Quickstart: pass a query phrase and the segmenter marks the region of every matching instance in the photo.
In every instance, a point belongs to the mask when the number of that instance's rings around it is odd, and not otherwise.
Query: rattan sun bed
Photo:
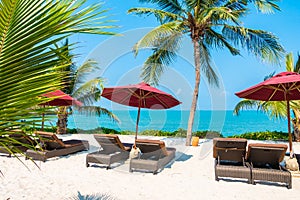
[[[86,157],[86,166],[89,167],[91,163],[102,164],[106,165],[106,169],[110,169],[111,168],[111,164],[118,162],[122,162],[128,159],[129,155],[129,152],[133,144],[123,143],[122,143],[117,135],[109,134],[95,134],[94,137],[99,144],[100,146],[99,150],[95,152],[91,153],[89,153]]]
[[[25,133],[21,131],[17,130],[15,130],[10,133],[6,135],[2,135],[0,138],[0,140],[7,141],[5,142],[10,144],[9,145],[5,147],[4,146],[0,146],[0,154],[5,154],[9,156],[10,158],[13,153],[22,153],[26,152],[27,149],[32,148],[37,144],[37,142]]]
[[[287,149],[287,145],[283,144],[249,144],[248,146],[247,161],[250,163],[252,171],[252,183],[254,184],[258,181],[276,182],[283,183],[287,186],[288,189],[292,188],[292,177],[290,172],[284,167],[279,164],[284,159],[285,153]]]
[[[247,179],[248,183],[251,183],[251,172],[250,168],[245,161],[247,141],[246,139],[234,138],[213,138],[213,156],[215,159],[215,180],[219,181],[220,177],[232,178]]]
[[[38,131],[36,133],[39,138],[41,146],[42,149],[33,150],[29,149],[26,152],[26,156],[27,158],[31,158],[34,160],[40,160],[45,162],[48,158],[52,158],[52,157],[68,155],[70,154],[89,149],[89,145],[88,141],[84,140],[79,140],[75,139],[64,141],[60,139],[53,133]]]
[[[142,154],[139,156],[130,160],[130,164],[129,171],[132,172],[135,170],[149,171],[153,173],[153,174],[157,174],[158,170],[162,170],[168,163],[174,159],[176,150],[175,148],[167,147],[166,147],[164,142],[159,140],[137,139],[135,145],[140,149]]]

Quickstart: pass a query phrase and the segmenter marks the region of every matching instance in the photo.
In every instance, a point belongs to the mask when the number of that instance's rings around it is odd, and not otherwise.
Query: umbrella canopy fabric
[[[287,101],[287,108],[288,128],[289,140],[290,152],[292,155],[292,137],[290,127],[290,109],[289,100],[300,100],[300,74],[293,72],[282,72],[260,83],[242,91],[235,93],[238,97],[243,98],[255,100],[268,101]]]
[[[70,106],[75,105],[80,106],[84,105],[81,102],[66,94],[60,90],[57,90],[55,91],[43,94],[41,96],[49,98],[53,98],[53,99],[45,103],[39,105],[46,106]],[[45,114],[43,112],[42,117],[42,121],[41,130],[44,130],[44,116]]]
[[[274,76],[269,79],[240,92],[237,92],[236,95],[242,98],[253,99],[253,100],[272,101],[280,101],[295,100],[299,100],[300,98],[300,74],[293,72],[283,72]]]
[[[81,102],[66,94],[60,90],[57,90],[52,92],[46,93],[40,96],[51,98],[55,98],[54,99],[43,104],[40,105],[57,106],[70,106],[75,105],[80,106],[84,105]]]
[[[138,84],[125,86],[120,86],[108,88],[104,88],[101,96],[102,96],[117,103],[129,106],[135,107],[155,109],[167,109],[175,106],[181,103],[171,95],[155,88],[143,82]]]
[[[120,86],[108,88],[104,88],[101,96],[102,96],[114,102],[125,105],[134,107],[138,107],[138,113],[136,125],[136,134],[135,138],[137,138],[139,118],[140,116],[140,108],[159,109],[167,109],[175,106],[180,104],[181,102],[179,101],[171,95],[156,88],[152,87],[148,84],[143,82],[138,84],[125,86]]]

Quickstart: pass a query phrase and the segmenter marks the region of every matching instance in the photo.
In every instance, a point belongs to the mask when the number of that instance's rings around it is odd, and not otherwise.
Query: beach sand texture
[[[83,195],[102,194],[108,194],[116,199],[123,200],[157,199],[172,200],[187,199],[191,200],[206,199],[262,199],[266,200],[285,199],[295,199],[300,197],[300,178],[296,176],[293,177],[293,188],[289,190],[283,186],[268,184],[261,184],[251,185],[243,181],[230,179],[225,180],[215,181],[214,176],[214,160],[212,156],[212,140],[200,140],[200,145],[197,147],[184,147],[184,139],[178,139],[158,138],[164,140],[168,146],[177,148],[176,160],[167,166],[166,168],[156,175],[150,173],[136,172],[130,173],[128,161],[121,165],[115,166],[110,170],[94,165],[88,168],[85,165],[85,158],[87,153],[96,151],[98,148],[98,144],[94,139],[92,135],[86,135],[78,134],[76,135],[59,136],[64,139],[74,138],[90,140],[90,150],[58,158],[52,158],[44,162],[37,161],[36,163],[41,169],[37,168],[32,162],[21,157],[20,159],[27,165],[28,169],[15,158],[9,158],[5,156],[0,156],[0,169],[4,176],[0,177],[0,200],[14,200],[27,199],[33,200],[38,199],[48,200],[66,199],[77,196],[78,192]],[[120,136],[121,142],[132,142],[134,136]],[[300,144],[294,143],[295,149],[300,149]],[[140,138],[145,138],[145,136],[140,136]]]

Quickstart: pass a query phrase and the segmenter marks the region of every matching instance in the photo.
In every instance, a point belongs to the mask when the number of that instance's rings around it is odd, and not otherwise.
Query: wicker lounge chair
[[[53,133],[38,131],[36,133],[39,139],[41,146],[42,149],[33,150],[29,149],[26,152],[26,156],[27,158],[31,158],[34,160],[40,160],[45,162],[48,158],[50,158],[58,156],[62,156],[70,154],[89,149],[89,145],[88,141],[84,140],[76,140],[76,139],[64,141],[60,139]]]
[[[94,137],[99,144],[100,145],[100,149],[96,152],[90,153],[86,156],[86,166],[89,167],[89,163],[92,163],[103,164],[107,166],[106,169],[110,169],[112,164],[117,162],[121,162],[127,160],[129,157],[129,152],[133,144],[123,143],[122,143],[117,135],[105,134],[95,134]]]
[[[251,172],[250,168],[245,161],[247,141],[246,139],[234,138],[213,138],[213,156],[215,159],[215,180],[219,182],[220,177],[227,177],[234,178],[247,179],[249,184],[251,181]]]
[[[0,152],[1,154],[5,154],[9,156],[10,158],[13,153],[24,153],[30,147],[34,148],[32,147],[36,146],[37,142],[25,133],[21,131],[17,130],[12,131],[14,132],[6,136],[1,136],[1,139],[8,141],[11,144],[6,147],[2,146],[0,146]]]
[[[254,184],[258,181],[263,181],[276,182],[285,183],[288,189],[292,188],[292,180],[291,173],[286,169],[282,166],[280,164],[284,157],[287,149],[287,145],[283,144],[249,144],[248,146],[247,161],[250,163],[252,172],[252,183]]]
[[[135,145],[140,149],[142,154],[138,157],[130,159],[130,166],[129,171],[132,172],[135,170],[144,170],[153,172],[153,174],[157,174],[157,173],[159,169],[163,169],[165,165],[167,165],[170,161],[174,159],[176,150],[175,148],[165,147],[165,143],[164,142],[159,140],[155,140],[137,139]]]

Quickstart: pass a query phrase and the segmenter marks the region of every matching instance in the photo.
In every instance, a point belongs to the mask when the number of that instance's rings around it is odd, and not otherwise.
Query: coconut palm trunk
[[[300,124],[298,119],[296,123],[293,123],[293,133],[294,141],[300,142]]]
[[[66,134],[67,132],[67,128],[68,116],[67,107],[63,106],[59,107],[57,114],[58,119],[57,122],[57,134]]]
[[[193,94],[191,108],[188,123],[187,133],[186,144],[188,146],[190,146],[191,142],[192,135],[192,131],[194,120],[195,112],[197,107],[197,103],[199,91],[200,79],[200,50],[199,43],[197,39],[193,39],[194,53],[195,71],[195,83],[194,90]]]
[[[292,121],[293,125],[293,137],[294,141],[295,141],[299,142],[300,140],[300,111],[295,109],[293,109],[293,112],[295,117]]]

